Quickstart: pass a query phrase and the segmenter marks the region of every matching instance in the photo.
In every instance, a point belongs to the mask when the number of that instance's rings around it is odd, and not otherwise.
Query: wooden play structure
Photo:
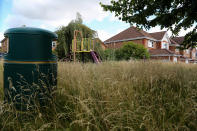
[[[72,47],[73,57],[73,61],[76,62],[76,53],[81,53],[82,57],[82,61],[84,62],[84,54],[86,53],[90,53],[90,54],[92,58],[94,63],[100,63],[101,61],[99,56],[95,50],[94,52],[94,46],[95,40],[94,40],[90,38],[83,38],[83,35],[81,31],[75,30],[74,33],[74,38],[72,42]]]

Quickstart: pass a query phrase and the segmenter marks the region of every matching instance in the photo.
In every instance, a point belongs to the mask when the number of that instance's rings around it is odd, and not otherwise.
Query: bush
[[[103,61],[111,61],[115,60],[115,49],[104,49],[101,47],[102,41],[101,41],[98,39],[95,44],[94,46],[96,47],[94,48],[97,53],[98,53],[102,60]]]
[[[115,60],[115,51],[117,50],[113,49],[105,49],[104,51],[103,60],[106,61],[111,61]]]
[[[146,59],[150,57],[150,56],[147,50],[144,46],[140,44],[136,44],[132,42],[126,42],[128,43],[124,43],[124,44],[121,48],[116,50],[115,55],[117,60],[128,60],[132,58],[137,59],[142,59],[146,58]]]

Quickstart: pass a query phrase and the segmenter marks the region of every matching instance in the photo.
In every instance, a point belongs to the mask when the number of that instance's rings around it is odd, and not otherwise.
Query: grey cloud
[[[69,18],[73,16],[76,12],[80,12],[85,18],[86,19],[98,19],[106,16],[106,12],[103,12],[99,4],[100,1],[103,2],[107,1],[105,0],[80,0],[82,1],[76,0],[13,0],[13,12],[15,12],[17,14],[24,16],[24,17],[32,19],[47,20],[61,19],[63,17],[67,17]]]

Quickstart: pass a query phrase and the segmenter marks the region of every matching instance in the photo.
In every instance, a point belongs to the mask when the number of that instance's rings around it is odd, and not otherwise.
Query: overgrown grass
[[[136,130],[143,131],[150,130],[154,131],[167,130],[197,130],[196,126],[197,120],[197,66],[193,65],[153,62],[108,62],[97,65],[89,63],[87,64],[59,63],[58,70],[58,88],[54,102],[54,104],[49,108],[43,111],[38,109],[32,112],[20,112],[15,110],[9,105],[2,103],[3,99],[0,100],[0,130],[80,130],[96,130],[100,131],[117,130]],[[2,96],[2,64],[0,66],[0,94]]]

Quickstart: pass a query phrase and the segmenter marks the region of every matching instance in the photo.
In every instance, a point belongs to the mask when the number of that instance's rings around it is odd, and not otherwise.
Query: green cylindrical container
[[[45,105],[50,102],[53,96],[52,95],[53,90],[57,87],[57,60],[56,56],[52,54],[52,41],[57,39],[57,35],[52,32],[45,30],[37,28],[22,27],[20,28],[12,28],[7,30],[4,34],[8,39],[8,51],[4,58],[4,91],[5,101],[14,105],[17,109],[22,110],[29,110],[33,109],[35,105]]]

